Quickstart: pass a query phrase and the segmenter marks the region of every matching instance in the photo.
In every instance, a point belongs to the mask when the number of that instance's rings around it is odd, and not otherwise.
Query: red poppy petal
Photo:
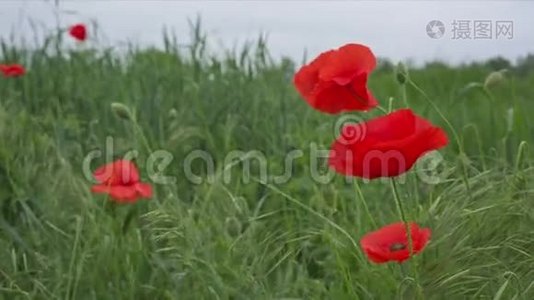
[[[428,228],[422,228],[424,229],[420,229],[418,233],[412,235],[416,238],[412,239],[414,240],[413,249],[414,247],[414,253],[418,253],[425,247],[429,240],[431,236],[431,230]]]
[[[323,83],[321,88],[316,92],[313,102],[310,102],[311,106],[323,112],[332,114],[341,112],[349,107],[365,107],[365,104],[360,104],[347,88],[342,86],[337,85],[330,83]]]
[[[369,137],[382,140],[397,140],[411,135],[415,130],[415,126],[416,122],[415,115],[411,109],[400,109],[387,115],[381,116],[366,122],[365,125],[366,133]]]
[[[357,75],[350,84],[353,94],[357,99],[359,103],[364,103],[367,109],[373,108],[378,105],[378,102],[367,87],[368,73],[362,73]]]
[[[119,160],[114,162],[114,172],[116,177],[120,178],[120,184],[126,185],[133,184],[139,182],[140,178],[139,172],[136,166],[132,161],[128,160]]]
[[[405,261],[410,258],[409,250],[407,249],[403,249],[405,250],[392,251],[388,253],[388,257],[390,261],[395,261],[401,263]]]
[[[295,75],[293,80],[295,85],[297,89],[301,94],[304,98],[308,99],[311,95],[319,81],[319,69],[327,63],[329,57],[334,51],[330,50],[321,54],[314,60],[309,64],[302,67]]]
[[[322,68],[319,76],[321,80],[330,81],[334,81],[341,85],[345,85],[352,81],[354,77],[363,73],[369,73],[376,67],[376,58],[370,49],[364,45],[356,44],[347,44],[347,45],[340,47],[330,58],[327,65]]]
[[[378,147],[376,141],[365,139],[365,140],[348,144],[344,138],[339,138],[334,143],[331,148],[329,160],[329,166],[337,172],[342,174],[371,179],[382,177],[387,177],[396,176],[404,172],[411,166],[405,157],[404,153],[397,149],[386,147]]]
[[[372,245],[383,244],[383,245],[395,243],[401,243],[406,241],[405,228],[405,224],[402,222],[397,222],[382,227],[378,230],[369,233],[362,238],[362,243],[368,245]],[[413,222],[409,225],[413,227]]]
[[[22,65],[18,64],[12,64],[10,65],[0,65],[0,72],[2,72],[5,77],[16,77],[24,75],[26,71],[24,67]]]
[[[425,130],[416,134],[402,142],[398,143],[396,146],[403,154],[405,161],[405,165],[407,170],[411,168],[419,158],[428,152],[434,150],[440,149],[448,144],[448,138],[446,134],[442,129],[437,127],[433,127]]]
[[[430,151],[440,149],[448,144],[448,139],[445,133],[441,128],[433,127],[424,130],[420,132],[414,132],[411,136],[401,140],[379,141],[373,144],[363,160],[356,160],[356,169],[359,170],[361,168],[369,170],[368,174],[364,172],[362,176],[368,178],[374,178],[388,176],[397,176],[411,169],[418,159]]]
[[[409,253],[407,249],[392,251],[390,247],[394,244],[399,243],[407,245],[407,240],[403,223],[395,223],[383,227],[376,231],[369,233],[362,238],[360,242],[361,245],[368,257],[372,262],[381,263],[392,261],[402,262],[409,258]]]
[[[87,32],[86,27],[84,24],[78,24],[71,26],[69,30],[69,34],[74,38],[79,41],[83,41],[85,40],[87,36]]]
[[[93,176],[97,182],[101,183],[106,183],[110,180],[113,175],[113,165],[111,164],[107,164],[98,168],[93,172]]]
[[[337,172],[342,174],[355,176],[362,173],[362,170],[357,170],[359,167],[355,160],[358,155],[353,149],[355,143],[348,145],[351,141],[347,139],[343,138],[338,138],[333,144],[329,153],[328,165]]]
[[[367,76],[376,65],[376,60],[370,49],[365,46],[356,44],[348,44],[336,50],[331,50],[321,54],[309,64],[303,67],[295,74],[294,83],[301,96],[313,107],[323,112],[332,114],[347,111],[360,110],[364,111],[375,107],[378,103],[374,97],[368,90],[366,86],[367,82]]]
[[[134,202],[138,197],[137,192],[135,186],[111,186],[109,190],[109,193],[111,197],[119,202]]]
[[[384,263],[389,261],[390,259],[385,252],[378,250],[380,249],[375,249],[371,247],[367,247],[369,248],[363,248],[365,253],[369,259],[370,260],[375,263]]]
[[[430,122],[416,115],[410,109],[404,109],[357,125],[348,125],[343,128],[342,133],[333,143],[330,152],[329,165],[336,171],[342,174],[372,179],[380,177],[388,177],[397,176],[411,169],[415,163],[421,156],[430,151],[440,149],[449,143],[445,131],[438,127],[433,126]],[[357,132],[359,136],[355,139],[347,138],[344,132]]]
[[[312,101],[308,101],[311,106],[323,112],[332,114],[344,111],[352,111],[356,110],[365,111],[369,110],[379,104],[371,94],[366,92],[364,93],[360,90],[357,91],[350,86],[342,86],[332,83],[326,83],[322,82],[318,86]]]
[[[109,193],[110,187],[107,185],[94,185],[91,187],[91,191],[94,193]]]
[[[93,174],[94,178],[100,183],[111,185],[127,185],[134,184],[139,181],[139,173],[134,163],[128,160],[118,160],[114,162],[107,164],[96,169]]]
[[[404,222],[399,222],[390,224],[367,234],[360,240],[360,245],[371,261],[378,263],[393,261],[402,262],[406,260],[410,257],[408,246],[408,236],[406,233],[406,228]],[[416,223],[410,221],[409,225],[413,243],[414,253],[417,254],[424,248],[430,236],[431,232],[429,228],[420,229]],[[396,244],[400,244],[405,246],[405,248],[397,250],[391,248]]]
[[[146,198],[151,198],[153,193],[152,187],[150,184],[142,183],[140,182],[135,185],[135,187],[137,191],[141,197]]]

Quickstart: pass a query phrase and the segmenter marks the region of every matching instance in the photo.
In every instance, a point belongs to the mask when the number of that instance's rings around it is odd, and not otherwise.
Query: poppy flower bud
[[[236,237],[240,235],[242,231],[242,226],[241,222],[234,217],[230,218],[226,218],[225,223],[226,230],[230,236]]]
[[[406,83],[407,79],[409,78],[408,73],[408,71],[405,65],[401,62],[400,61],[397,65],[395,75],[397,82],[402,85]]]
[[[174,119],[175,118],[176,118],[178,114],[176,109],[172,108],[169,112],[169,117]]]
[[[121,103],[115,102],[111,104],[111,108],[114,113],[120,118],[127,120],[131,120],[133,119],[132,114],[129,108],[125,105]]]
[[[504,73],[508,70],[504,69],[503,70],[495,71],[489,74],[486,78],[484,82],[484,86],[485,88],[489,88],[500,84],[505,81]]]

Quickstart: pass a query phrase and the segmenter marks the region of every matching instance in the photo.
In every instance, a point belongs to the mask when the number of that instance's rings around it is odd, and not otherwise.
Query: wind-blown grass
[[[362,196],[378,226],[398,221],[392,194],[384,182],[358,183],[338,176],[327,185],[313,181],[310,175],[310,143],[326,150],[335,136],[336,116],[328,116],[312,110],[297,95],[290,81],[296,65],[286,58],[276,63],[270,58],[264,41],[223,57],[210,56],[201,32],[197,30],[190,47],[182,48],[167,35],[164,49],[131,50],[120,55],[110,50],[66,49],[52,40],[39,49],[13,48],[3,41],[0,61],[17,61],[26,64],[30,72],[20,79],[0,79],[0,206],[0,292],[3,299],[261,299],[288,298],[311,299],[390,299],[413,296],[413,285],[407,265],[369,263],[358,247],[359,237],[376,228],[363,207]],[[534,111],[534,72],[507,75],[507,81],[489,91],[469,83],[482,82],[492,69],[482,64],[452,68],[439,64],[430,64],[423,68],[410,70],[409,78],[436,104],[459,135],[464,154],[453,141],[443,152],[444,163],[439,169],[447,176],[438,185],[421,182],[413,171],[399,189],[410,219],[433,229],[432,240],[417,260],[426,299],[532,299],[534,295],[534,220],[532,155],[533,127],[529,117]],[[134,149],[140,152],[137,161],[142,165],[152,150],[164,149],[175,157],[164,174],[176,177],[176,182],[167,186],[156,185],[156,197],[131,207],[110,205],[103,197],[89,193],[90,183],[82,173],[83,159],[91,150],[105,149],[106,137],[114,137],[113,158]],[[294,161],[290,181],[278,184],[262,181],[253,163],[250,182],[242,182],[239,164],[232,168],[232,181],[222,180],[226,154],[234,150],[259,151],[265,155],[270,175],[282,173],[287,152],[302,148],[305,156]],[[214,157],[216,174],[209,183],[192,184],[183,173],[184,158],[193,150],[205,150]],[[403,91],[390,68],[381,68],[370,77],[370,86],[385,108],[391,96],[393,109],[403,107]],[[405,94],[413,110],[450,130],[421,92],[408,83]],[[111,109],[111,102],[122,102],[134,111],[142,136],[133,123],[116,117]],[[194,165],[195,174],[206,174],[204,165]],[[378,110],[358,116],[366,119],[381,114]],[[126,229],[121,222],[129,215],[134,217]],[[463,175],[471,188],[467,191]]]

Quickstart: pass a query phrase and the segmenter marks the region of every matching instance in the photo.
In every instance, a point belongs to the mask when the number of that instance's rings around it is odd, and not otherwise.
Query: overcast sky
[[[24,0],[0,0],[0,35],[5,37],[14,32],[17,36],[32,37],[32,32],[29,20],[33,20],[43,28],[55,28],[57,19],[61,27],[77,22],[97,21],[106,38],[106,44],[118,45],[122,42],[131,41],[143,45],[162,45],[162,30],[165,26],[173,29],[184,44],[189,40],[187,18],[194,18],[198,13],[202,18],[202,23],[212,42],[211,51],[218,51],[222,45],[227,48],[257,38],[260,32],[267,33],[270,50],[274,57],[289,56],[300,61],[306,48],[310,57],[320,52],[350,42],[364,43],[370,46],[377,56],[387,57],[396,61],[410,59],[418,63],[436,59],[453,63],[484,59],[499,55],[513,60],[528,53],[534,53],[534,1],[316,1],[175,1],[110,0],[60,1],[59,9],[52,5],[54,1]],[[433,20],[442,21],[445,32],[440,38],[430,38],[427,32],[427,24]],[[439,25],[429,28],[439,35]],[[491,33],[484,29],[489,24]],[[479,25],[475,31],[475,21]]]

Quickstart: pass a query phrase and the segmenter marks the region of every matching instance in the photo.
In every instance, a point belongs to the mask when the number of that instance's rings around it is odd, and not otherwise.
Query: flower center
[[[390,251],[397,251],[406,249],[406,245],[403,243],[393,243],[390,247]]]

